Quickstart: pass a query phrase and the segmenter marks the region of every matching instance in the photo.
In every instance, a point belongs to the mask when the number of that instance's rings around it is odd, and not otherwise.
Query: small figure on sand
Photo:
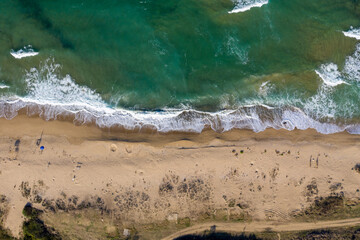
[[[44,149],[44,146],[42,146],[40,147],[41,153],[42,153]]]

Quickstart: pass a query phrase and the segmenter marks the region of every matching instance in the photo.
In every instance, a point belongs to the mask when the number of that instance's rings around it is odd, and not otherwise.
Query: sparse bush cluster
[[[359,173],[360,173],[360,163],[358,163],[354,166],[354,170]]]
[[[319,200],[315,200],[314,206],[313,209],[318,211],[319,215],[325,214],[323,215],[325,215],[330,213],[334,211],[336,211],[336,209],[342,206],[343,206],[343,197],[338,195],[334,195],[336,196],[331,196],[324,198],[320,198]]]

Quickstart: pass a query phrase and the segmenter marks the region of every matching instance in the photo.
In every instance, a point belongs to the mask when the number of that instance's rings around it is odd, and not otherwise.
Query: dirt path
[[[360,218],[354,218],[352,219],[347,219],[330,221],[308,222],[301,222],[297,223],[295,222],[283,223],[275,222],[262,222],[240,223],[209,223],[197,225],[184,229],[162,239],[165,240],[173,240],[173,239],[184,235],[191,234],[201,233],[206,230],[210,230],[211,226],[216,225],[216,231],[233,232],[239,232],[237,233],[246,232],[261,232],[272,229],[271,230],[276,232],[289,231],[300,231],[326,228],[345,227],[360,225]]]

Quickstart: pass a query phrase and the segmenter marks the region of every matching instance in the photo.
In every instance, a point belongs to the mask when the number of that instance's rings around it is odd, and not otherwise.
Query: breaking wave
[[[268,4],[268,0],[236,0],[235,2],[235,6],[233,10],[229,11],[230,15],[232,13],[236,13],[243,12],[247,11],[254,7],[260,7],[266,4]]]
[[[132,111],[106,108],[102,109],[84,105],[80,106],[63,104],[59,105],[55,105],[47,103],[41,103],[34,101],[27,101],[24,99],[17,99],[12,101],[0,101],[1,108],[0,113],[0,117],[11,119],[18,115],[19,111],[23,111],[30,116],[39,116],[46,120],[56,120],[71,119],[76,125],[89,124],[94,124],[101,128],[120,128],[131,131],[138,131],[142,129],[151,129],[161,132],[191,132],[200,133],[205,129],[210,128],[217,132],[224,132],[234,129],[250,129],[256,132],[263,131],[268,128],[294,130],[295,128],[303,130],[310,128],[314,129],[323,134],[327,134],[345,131],[355,134],[360,134],[360,125],[356,124],[340,126],[333,123],[322,123],[307,116],[304,112],[297,108],[292,107],[282,108],[274,108],[263,105],[245,106],[235,110],[222,111],[214,113],[204,112],[193,110],[169,110],[157,112],[141,111]]]
[[[316,94],[309,99],[304,106],[304,113],[317,119],[326,118],[335,119],[339,117],[345,117],[350,119],[357,115],[360,109],[358,104],[360,101],[360,87],[358,83],[360,80],[360,44],[357,44],[355,52],[346,58],[344,66],[341,71],[335,63],[330,63],[321,65],[320,68],[315,71],[322,81],[318,89]],[[342,101],[338,99],[334,100],[335,95],[342,97]]]
[[[142,129],[149,129],[161,132],[194,132],[199,133],[206,129],[212,129],[218,132],[224,132],[233,129],[250,129],[256,132],[263,131],[268,128],[293,130],[313,128],[322,133],[326,134],[345,131],[355,134],[360,134],[360,124],[344,124],[333,121],[320,122],[310,115],[312,111],[321,111],[304,107],[304,110],[291,106],[285,106],[273,107],[260,103],[243,105],[234,110],[225,110],[217,112],[205,112],[194,110],[170,109],[159,111],[134,111],[113,108],[104,102],[100,95],[86,86],[80,86],[68,75],[61,77],[59,72],[60,66],[50,59],[39,67],[30,69],[25,75],[25,79],[28,94],[24,97],[15,96],[10,99],[9,97],[0,99],[0,117],[11,119],[21,113],[31,116],[38,116],[46,120],[72,120],[76,125],[87,124],[93,124],[101,128],[119,128],[131,131],[138,131]],[[269,90],[271,85],[267,82],[261,85],[262,94]],[[351,62],[355,55],[346,61]],[[321,88],[317,96],[321,96]],[[319,101],[315,97],[312,101]]]
[[[9,86],[4,84],[0,83],[0,89],[6,89],[11,88]]]
[[[323,81],[326,85],[334,87],[335,86],[342,84],[349,84],[342,80],[341,74],[338,69],[338,67],[337,65],[333,63],[328,63],[330,64],[325,64],[321,65],[320,69],[319,69],[315,71],[317,74]]]
[[[31,45],[27,45],[29,46],[25,46],[17,51],[16,51],[12,49],[10,52],[10,53],[14,58],[19,59],[27,57],[35,56],[39,54],[39,53],[34,50]]]
[[[360,28],[358,29],[356,29],[352,27],[349,28],[351,29],[345,32],[343,32],[344,35],[351,38],[356,38],[354,39],[360,40]]]

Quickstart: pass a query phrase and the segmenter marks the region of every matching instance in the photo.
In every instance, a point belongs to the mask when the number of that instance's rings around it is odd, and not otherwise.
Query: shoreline
[[[0,149],[3,154],[0,158],[0,194],[6,196],[8,209],[6,216],[3,216],[4,227],[10,229],[15,236],[20,236],[23,217],[21,212],[28,201],[44,211],[47,219],[60,214],[70,213],[72,209],[79,210],[80,203],[88,204],[103,212],[102,218],[110,218],[108,227],[115,228],[119,231],[152,223],[177,222],[187,218],[192,223],[205,221],[208,217],[223,221],[230,221],[235,219],[269,221],[289,221],[295,213],[300,212],[308,207],[317,199],[334,194],[342,194],[353,201],[360,201],[359,185],[360,175],[353,168],[359,161],[356,156],[360,154],[360,136],[343,133],[324,135],[312,130],[296,130],[292,131],[271,129],[258,133],[248,130],[233,130],[222,134],[207,130],[200,134],[188,133],[133,133],[104,131],[92,126],[76,126],[72,123],[61,121],[49,121],[23,116],[18,116],[12,120],[0,119]],[[35,144],[43,132],[40,145]],[[39,150],[39,146],[45,146],[44,151]],[[69,200],[78,199],[76,204]]]
[[[340,143],[343,142],[350,144],[354,141],[360,140],[360,134],[352,134],[345,131],[328,134],[318,133],[315,129],[309,128],[304,130],[300,129],[291,130],[268,128],[263,131],[255,132],[250,129],[239,129],[235,128],[225,132],[217,132],[209,128],[204,129],[201,133],[193,132],[172,131],[166,132],[159,132],[150,128],[137,131],[114,127],[101,128],[93,124],[77,124],[69,119],[45,120],[37,116],[28,116],[22,113],[9,120],[4,118],[0,118],[1,127],[0,132],[3,136],[14,137],[20,137],[24,135],[33,137],[41,135],[41,131],[48,135],[59,135],[67,138],[70,142],[74,140],[81,142],[87,140],[143,142],[155,143],[160,142],[178,141],[184,139],[190,140],[196,142],[204,142],[216,139],[220,139],[226,141],[245,141],[250,139],[255,140],[266,140],[270,138],[278,140],[288,140],[292,142],[307,141],[323,141]],[[11,129],[17,128],[18,124],[24,126],[22,134],[18,134]]]
[[[292,106],[273,107],[263,104],[247,105],[231,110],[220,110],[216,112],[209,112],[192,109],[165,109],[157,111],[143,111],[137,110],[115,109],[109,107],[104,104],[100,106],[93,106],[86,103],[65,104],[48,102],[40,102],[36,100],[18,98],[20,99],[12,101],[0,101],[2,108],[0,112],[0,118],[4,118],[10,120],[18,116],[26,116],[32,118],[38,118],[49,121],[64,121],[71,122],[76,125],[95,126],[103,130],[110,129],[117,132],[142,133],[195,133],[199,134],[207,130],[211,130],[218,133],[225,133],[234,130],[251,130],[256,133],[264,131],[270,128],[277,130],[283,129],[292,131],[297,129],[302,130],[313,129],[322,134],[330,134],[344,132],[360,135],[360,125],[357,118],[349,120],[343,119],[335,119],[331,122],[323,122],[316,120],[299,108]],[[324,120],[328,118],[323,115]]]

